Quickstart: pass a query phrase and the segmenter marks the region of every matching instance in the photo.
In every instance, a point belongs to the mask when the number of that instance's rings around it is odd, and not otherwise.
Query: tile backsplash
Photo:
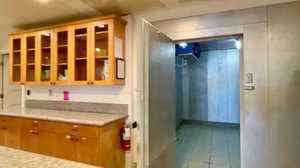
[[[102,103],[98,103],[80,102],[60,101],[37,100],[26,100],[26,107],[29,108],[38,108],[54,110],[62,110],[73,111],[90,112],[109,113],[129,114],[128,113],[128,105],[126,104],[118,104]]]

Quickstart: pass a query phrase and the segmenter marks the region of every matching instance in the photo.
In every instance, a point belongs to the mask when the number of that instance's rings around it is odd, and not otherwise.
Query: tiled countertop
[[[98,113],[82,112],[66,111],[62,111],[52,110],[42,109],[28,108],[14,107],[10,107],[10,108],[2,110],[0,110],[0,115],[28,118],[45,120],[63,122],[82,124],[98,126],[102,126],[104,125],[120,119],[126,118],[128,116],[125,114],[120,114]]]
[[[102,167],[97,167],[72,161],[65,160],[38,154],[23,151],[5,147],[0,146],[0,167],[3,168],[100,168]]]

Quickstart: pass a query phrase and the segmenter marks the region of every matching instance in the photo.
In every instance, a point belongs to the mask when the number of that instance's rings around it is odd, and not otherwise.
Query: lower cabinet
[[[46,155],[93,165],[100,166],[104,168],[125,168],[125,153],[120,146],[120,137],[119,132],[125,121],[121,120],[110,123],[101,127],[95,126],[82,125],[67,123],[28,119],[15,117],[10,117],[0,116],[0,145]]]
[[[81,137],[80,137],[78,142],[76,142],[76,146],[77,152],[76,150],[77,156],[77,161],[85,163],[89,163],[95,165],[99,165],[99,158],[100,158],[98,154],[99,148],[99,141],[97,138]]]
[[[57,135],[56,144],[57,144],[56,149],[56,155],[57,157],[75,161],[77,161],[94,165],[99,165],[98,159],[99,161],[98,151],[99,147],[97,138],[82,137],[70,135],[63,134],[59,134]]]
[[[75,145],[76,147],[76,142],[72,140],[70,135],[61,134],[57,134],[56,141],[56,156],[60,158],[64,158],[64,159],[76,161],[77,159],[77,155],[76,150],[77,152]]]
[[[57,134],[48,132],[31,129],[25,129],[22,129],[21,138],[21,149],[23,150],[41,154],[52,156],[56,156],[55,155],[56,144],[54,143],[56,139],[56,135]]]
[[[0,116],[0,145],[18,149],[20,148],[20,139],[21,129],[20,123],[21,125],[21,119],[17,118]]]

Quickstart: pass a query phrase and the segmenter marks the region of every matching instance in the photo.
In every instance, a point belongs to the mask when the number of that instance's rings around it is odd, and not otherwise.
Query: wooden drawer
[[[18,127],[21,122],[21,118],[12,117],[6,116],[0,116],[0,129],[3,127]]]
[[[32,130],[37,130],[47,132],[54,132],[55,130],[55,123],[50,121],[39,120],[29,119],[23,119],[22,124],[22,128],[24,128],[29,130],[34,129]]]
[[[79,136],[88,137],[98,137],[98,127],[93,126],[81,125],[77,124],[61,123],[56,123],[56,132],[62,134],[67,134]]]
[[[5,116],[0,116],[0,123],[6,122],[7,121],[7,117]]]
[[[20,118],[4,116],[0,116],[0,145],[2,145],[13,148],[19,148],[20,146],[20,128],[21,120]]]

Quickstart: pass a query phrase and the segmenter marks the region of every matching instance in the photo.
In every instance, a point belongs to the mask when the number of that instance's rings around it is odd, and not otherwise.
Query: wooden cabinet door
[[[90,58],[91,62],[89,67],[91,78],[90,84],[94,85],[109,84],[110,79],[111,81],[112,76],[110,76],[110,59],[112,58],[113,54],[112,48],[113,42],[113,32],[112,30],[113,20],[103,20],[105,21],[94,22],[92,25],[91,44],[90,42],[91,51]]]
[[[48,85],[53,84],[50,82],[54,80],[53,73],[53,48],[53,31],[49,30],[47,31],[43,31],[39,33],[38,42],[38,51],[39,49],[38,55],[38,59],[37,57],[38,63],[37,61],[38,68],[37,66],[38,80],[40,85]]]
[[[53,44],[54,42],[53,48],[54,52],[53,61],[53,74],[54,80],[51,85],[67,85],[69,84],[70,76],[71,76],[69,72],[70,66],[69,66],[71,62],[69,57],[70,55],[70,44],[72,33],[69,27],[62,27],[64,28],[59,28],[54,31],[53,38]]]
[[[70,46],[70,65],[69,72],[71,76],[70,80],[70,84],[79,85],[87,85],[90,79],[89,78],[90,71],[88,67],[89,67],[90,61],[89,56],[91,53],[90,47],[91,39],[91,28],[90,24],[81,24],[83,25],[78,25],[70,27],[71,33]]]
[[[5,133],[5,146],[17,149],[21,148],[20,147],[20,139],[21,131],[20,127],[9,127],[5,130],[3,130]]]
[[[22,130],[21,141],[21,149],[32,152],[46,155],[53,156],[54,156],[55,150],[55,143],[52,142],[55,142],[56,137],[54,133],[50,133],[36,130],[30,129],[24,129]]]
[[[61,158],[74,161],[77,161],[77,155],[76,143],[71,135],[61,134],[57,134],[56,137],[56,149],[55,156]]]
[[[1,130],[0,131],[0,144],[1,146],[5,146],[5,131]]]
[[[25,53],[24,60],[25,64],[24,68],[25,78],[25,84],[27,85],[31,85],[38,84],[37,79],[39,78],[36,76],[40,75],[37,73],[37,63],[38,59],[37,54],[39,52],[37,48],[38,44],[38,33],[29,33],[25,35]]]
[[[1,116],[0,119],[0,145],[1,145],[13,148],[20,148],[20,119],[18,118],[9,117]]]
[[[25,37],[22,35],[15,35],[17,36],[12,36],[10,40],[10,47],[9,66],[10,80],[12,85],[24,84],[25,79],[25,75],[26,75],[24,70],[25,64],[24,60],[25,52]]]
[[[100,140],[100,146],[101,164],[100,166],[107,168],[124,168],[125,166],[125,152],[121,149],[120,138],[120,130],[124,124],[124,120],[119,120],[101,127]]]
[[[98,159],[99,161],[98,153],[99,149],[98,140],[97,138],[81,137],[77,137],[80,139],[76,142],[77,154],[77,161],[89,164],[95,165],[99,165]]]

